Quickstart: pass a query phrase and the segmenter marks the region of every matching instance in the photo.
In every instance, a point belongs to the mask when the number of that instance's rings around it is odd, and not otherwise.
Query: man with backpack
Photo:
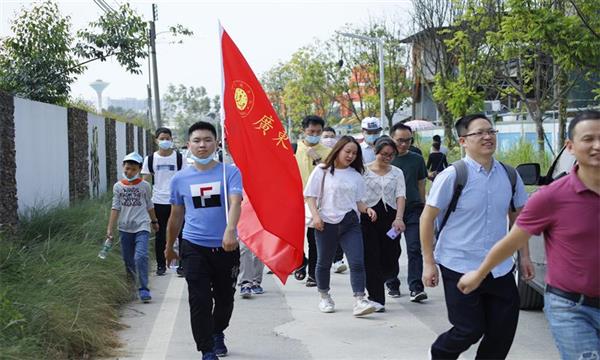
[[[151,182],[153,178],[153,191],[152,200],[159,224],[159,229],[156,233],[155,238],[155,253],[157,265],[156,275],[161,276],[165,274],[167,265],[165,259],[164,253],[166,242],[166,234],[167,222],[170,215],[171,206],[170,201],[170,181],[177,171],[181,170],[185,164],[182,154],[174,150],[171,130],[162,126],[156,130],[155,134],[156,140],[159,150],[146,157],[143,164],[142,173],[144,180]],[[178,268],[178,274],[182,270]]]
[[[441,272],[449,321],[454,326],[435,340],[430,349],[432,359],[456,359],[473,344],[482,339],[475,358],[488,359],[505,359],[510,349],[516,330],[519,312],[519,295],[512,272],[514,265],[513,259],[507,259],[491,271],[477,291],[465,296],[456,286],[462,274],[477,269],[494,244],[506,235],[509,218],[511,225],[528,198],[522,181],[514,169],[494,159],[497,132],[488,118],[481,113],[460,118],[455,125],[460,144],[465,150],[467,156],[438,174],[431,188],[420,222],[420,236],[423,254],[423,281],[426,287],[435,287],[439,281],[438,264]],[[533,266],[529,257],[528,249],[525,245],[520,252],[521,273],[526,280],[533,276]],[[434,224],[438,225],[434,254]]]

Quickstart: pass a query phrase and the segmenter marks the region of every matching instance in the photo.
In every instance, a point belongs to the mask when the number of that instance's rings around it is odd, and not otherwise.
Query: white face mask
[[[333,146],[337,143],[337,139],[335,138],[322,138],[321,141],[321,143],[325,146],[329,148],[333,148]]]
[[[210,163],[214,158],[214,154],[215,153],[211,154],[206,158],[200,158],[192,154],[190,156],[195,162],[202,165],[206,165]]]
[[[129,181],[130,182],[131,182],[139,178],[139,173],[138,173],[132,177],[131,178],[127,177],[128,176],[124,173],[123,172],[123,177]]]

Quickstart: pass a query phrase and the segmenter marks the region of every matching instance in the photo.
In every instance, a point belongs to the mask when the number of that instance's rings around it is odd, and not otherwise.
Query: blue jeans
[[[554,294],[546,292],[544,297],[545,303],[544,310],[554,338],[562,359],[600,359],[600,309],[578,303]]]
[[[315,230],[317,250],[317,254],[316,279],[318,291],[322,293],[327,293],[330,289],[330,270],[339,243],[346,255],[350,269],[350,278],[351,286],[355,296],[365,296],[365,281],[364,252],[361,227],[356,212],[350,210],[345,216],[340,223],[336,224],[325,223],[323,231]]]
[[[129,275],[135,280],[137,275],[139,283],[139,289],[144,289],[148,290],[148,253],[149,231],[141,231],[134,233],[119,231],[120,235],[122,254],[126,269]]]

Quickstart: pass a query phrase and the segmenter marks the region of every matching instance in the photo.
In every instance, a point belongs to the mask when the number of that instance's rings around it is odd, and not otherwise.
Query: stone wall
[[[130,123],[126,123],[126,153],[128,154],[134,151],[135,151],[134,146],[134,125]]]
[[[69,108],[67,113],[68,127],[69,170],[69,197],[71,202],[87,198],[89,194],[89,179],[88,130],[87,112],[80,109]]]
[[[117,182],[117,162],[118,164],[117,154],[116,137],[115,120],[109,118],[105,118],[105,132],[106,157],[107,188],[109,192],[112,188],[113,184]]]
[[[136,127],[138,136],[137,137],[138,142],[137,147],[137,151],[141,156],[145,156],[146,155],[144,152],[144,129],[141,127]]]
[[[17,211],[18,209],[16,179],[16,165],[14,115],[14,98],[6,93],[0,92],[0,155],[1,159],[0,164],[0,232],[4,226],[9,227],[16,225],[18,218]]]

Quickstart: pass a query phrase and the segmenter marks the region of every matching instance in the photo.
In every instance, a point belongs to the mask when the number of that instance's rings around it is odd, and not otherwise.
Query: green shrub
[[[111,252],[105,261],[96,257],[102,243],[109,212],[109,197],[98,200],[88,200],[74,206],[45,212],[40,211],[32,213],[29,219],[22,222],[14,234],[0,236],[0,358],[15,359],[58,359],[108,355],[117,345],[115,331],[121,326],[118,321],[118,307],[131,299],[131,287],[127,282],[124,269],[118,251]]]

